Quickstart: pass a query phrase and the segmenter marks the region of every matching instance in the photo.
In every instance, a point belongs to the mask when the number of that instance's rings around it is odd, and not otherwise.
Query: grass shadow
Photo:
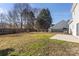
[[[0,56],[6,56],[12,52],[13,51],[15,50],[12,48],[8,48],[6,49],[0,50]]]

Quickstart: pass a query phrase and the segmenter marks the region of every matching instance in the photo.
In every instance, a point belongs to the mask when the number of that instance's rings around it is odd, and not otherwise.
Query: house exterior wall
[[[72,32],[72,35],[77,36],[77,23],[79,23],[79,4],[75,3],[77,4],[73,4],[72,9],[72,23],[69,24],[69,33]]]
[[[50,32],[54,31],[52,32],[60,32],[67,31],[67,33],[69,28],[68,21],[63,20],[59,22],[53,26],[52,25],[49,29]]]
[[[76,36],[76,24],[75,23],[71,23],[69,26],[69,33],[70,33],[75,36]]]
[[[67,21],[63,20],[61,21],[54,25],[56,26],[53,26],[53,29],[59,29],[68,28],[67,24],[68,26]]]

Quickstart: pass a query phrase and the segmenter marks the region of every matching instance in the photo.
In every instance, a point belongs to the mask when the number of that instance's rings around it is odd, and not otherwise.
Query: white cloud
[[[2,8],[0,8],[0,13],[7,14],[7,10]]]

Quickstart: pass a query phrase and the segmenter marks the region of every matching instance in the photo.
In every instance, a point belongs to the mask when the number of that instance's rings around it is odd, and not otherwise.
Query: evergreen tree
[[[37,18],[36,23],[36,28],[37,26],[38,30],[40,29],[41,30],[46,30],[44,31],[48,30],[48,29],[50,26],[52,22],[51,14],[50,13],[49,9],[42,9],[40,13]]]

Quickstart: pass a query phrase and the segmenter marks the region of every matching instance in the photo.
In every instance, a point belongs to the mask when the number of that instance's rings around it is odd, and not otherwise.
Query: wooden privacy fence
[[[26,32],[30,32],[26,29],[0,29],[0,34],[10,34],[15,33]]]
[[[39,31],[38,31],[34,29],[19,29],[21,28],[17,29],[11,29],[5,28],[1,28],[0,31],[0,35],[5,34],[10,34],[23,32],[47,32],[49,30],[45,29],[39,29]]]

